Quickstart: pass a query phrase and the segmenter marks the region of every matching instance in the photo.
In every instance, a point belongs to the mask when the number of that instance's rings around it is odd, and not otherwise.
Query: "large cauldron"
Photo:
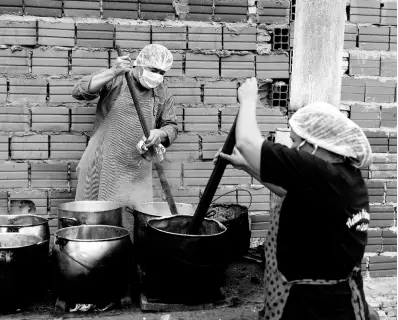
[[[14,311],[19,308],[23,307],[39,298],[43,292],[43,281],[45,269],[44,266],[47,262],[48,250],[48,241],[44,241],[38,236],[16,233],[0,233],[0,311]]]
[[[133,214],[134,218],[134,233],[133,237],[134,239],[135,255],[138,265],[141,262],[145,255],[152,254],[146,250],[146,246],[145,242],[147,241],[146,228],[147,230],[147,221],[152,218],[171,216],[171,212],[169,206],[167,202],[146,202],[139,205],[133,209],[126,207],[126,211]],[[188,215],[193,215],[195,212],[195,207],[190,204],[180,203],[176,203],[177,210],[179,214]]]
[[[24,214],[22,215],[0,215],[0,233],[6,233],[10,232],[15,233],[28,234],[38,236],[44,240],[48,240],[46,245],[49,246],[50,234],[48,219],[36,215]]]
[[[58,210],[59,228],[82,225],[101,225],[122,226],[122,216],[123,206],[110,201],[75,201],[73,202],[65,203],[58,205]]]
[[[84,225],[56,230],[52,256],[53,280],[54,290],[62,300],[78,303],[89,303],[104,304],[116,301],[122,297],[126,292],[129,282],[130,257],[131,243],[128,230],[120,227],[99,225]]]
[[[225,250],[227,246],[226,227],[216,220],[210,219],[204,219],[198,235],[184,234],[193,216],[181,215],[176,216],[149,219],[147,227],[147,240],[145,249],[152,255],[146,255],[140,265],[143,272],[143,287],[148,297],[161,300],[170,303],[197,303],[214,301],[220,297],[220,288],[224,282],[225,271],[229,261]]]

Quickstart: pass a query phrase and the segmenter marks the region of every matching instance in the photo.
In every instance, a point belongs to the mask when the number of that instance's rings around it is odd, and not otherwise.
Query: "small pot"
[[[52,272],[54,289],[59,297],[67,301],[78,303],[107,303],[116,301],[126,293],[129,282],[129,274],[131,270],[130,262],[132,258],[129,254],[131,250],[131,243],[128,230],[120,227],[99,225],[80,225],[82,226],[64,228],[56,231],[52,254]]]
[[[0,311],[14,311],[33,302],[42,295],[44,286],[42,281],[45,277],[45,265],[47,264],[48,250],[48,240],[43,240],[39,236],[17,233],[0,233]]]
[[[59,229],[67,227],[82,225],[101,225],[122,226],[122,216],[123,206],[110,201],[75,201],[73,202],[65,203],[58,205],[58,227]]]
[[[36,215],[24,214],[22,215],[0,215],[0,233],[16,233],[32,235],[37,236],[46,241],[48,248],[50,238],[49,219]]]

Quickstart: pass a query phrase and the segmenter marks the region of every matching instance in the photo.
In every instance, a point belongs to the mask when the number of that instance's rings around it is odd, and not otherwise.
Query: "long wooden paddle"
[[[209,207],[228,163],[229,162],[219,157],[215,165],[211,175],[201,198],[194,214],[193,218],[190,222],[188,226],[188,234],[197,234],[202,223],[207,213]],[[232,126],[222,149],[222,153],[226,154],[231,155],[234,147],[236,143],[235,134],[235,129],[238,116],[237,114],[234,121]]]
[[[153,161],[159,177],[161,184],[163,190],[165,194],[167,202],[169,206],[171,214],[174,215],[178,214],[177,208],[168,183],[165,175],[164,170],[154,146],[149,148],[150,155],[152,155]],[[125,76],[129,90],[131,94],[137,114],[143,130],[145,137],[149,137],[150,133],[149,128],[141,111],[139,102],[135,93],[132,80],[129,73],[125,73]],[[116,45],[118,56],[123,56],[120,46]]]

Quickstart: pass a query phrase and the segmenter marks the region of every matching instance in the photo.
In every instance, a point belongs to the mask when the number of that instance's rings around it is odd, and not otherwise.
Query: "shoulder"
[[[172,95],[167,85],[163,82],[160,84],[155,88],[154,89],[154,94],[162,99],[166,100],[170,97],[172,96]]]

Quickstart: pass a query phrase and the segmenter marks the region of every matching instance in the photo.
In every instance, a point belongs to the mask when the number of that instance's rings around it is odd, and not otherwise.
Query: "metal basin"
[[[58,205],[58,220],[59,218],[58,228],[62,228],[81,225],[101,225],[122,226],[122,216],[123,206],[110,201],[75,201],[73,202],[65,203]]]
[[[125,211],[132,213],[134,216],[134,230],[133,234],[134,238],[135,254],[138,265],[144,259],[144,255],[151,254],[145,250],[147,221],[152,218],[157,218],[161,217],[172,216],[167,202],[145,202],[133,209],[127,207]],[[195,206],[190,204],[180,203],[176,203],[177,210],[179,214],[188,215],[193,215],[195,212]]]
[[[50,234],[48,219],[36,215],[24,214],[22,215],[0,215],[0,233],[15,233],[28,234],[40,237],[44,240],[48,240],[46,245],[49,246]]]
[[[81,226],[64,228],[56,231],[52,254],[52,271],[54,290],[64,300],[77,303],[108,303],[123,297],[129,284],[129,272],[131,267],[129,251],[131,250],[131,243],[128,230],[120,227],[99,225],[83,225]]]
[[[44,288],[45,266],[47,262],[48,250],[48,242],[37,236],[18,233],[0,233],[0,311],[14,311],[31,303],[40,298]]]

